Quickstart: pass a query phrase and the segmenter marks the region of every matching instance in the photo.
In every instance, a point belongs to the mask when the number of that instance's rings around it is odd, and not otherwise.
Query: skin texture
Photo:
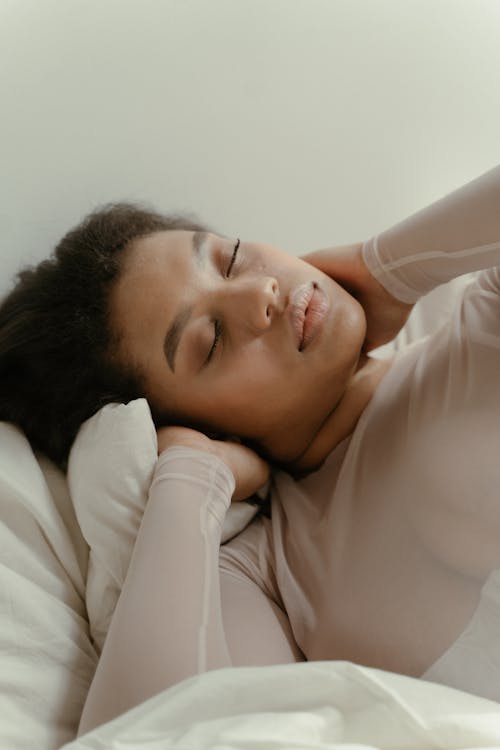
[[[217,437],[237,436],[277,463],[292,463],[305,454],[336,412],[347,411],[343,400],[352,398],[358,382],[373,383],[363,375],[371,361],[362,350],[366,331],[366,319],[362,305],[349,292],[316,266],[270,245],[242,240],[231,266],[236,239],[208,234],[197,261],[191,249],[192,231],[157,232],[130,245],[123,272],[113,291],[111,302],[111,324],[122,336],[119,357],[140,366],[146,377],[148,400],[180,424],[195,427]],[[300,284],[314,282],[326,295],[330,303],[328,316],[318,336],[301,352],[286,310],[291,292]],[[191,315],[181,337],[172,373],[163,351],[163,340],[171,322],[184,305],[192,305]],[[220,321],[221,334],[210,362],[203,366],[214,342],[214,321]],[[326,449],[314,455],[314,462],[320,464]]]

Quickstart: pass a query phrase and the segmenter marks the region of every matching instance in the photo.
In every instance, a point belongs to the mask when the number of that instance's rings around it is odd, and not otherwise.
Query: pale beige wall
[[[500,1],[483,0],[0,0],[0,171],[1,293],[17,266],[46,257],[59,237],[95,205],[113,200],[145,200],[161,210],[191,210],[224,233],[273,243],[297,254],[319,247],[359,240],[381,230],[500,162]]]

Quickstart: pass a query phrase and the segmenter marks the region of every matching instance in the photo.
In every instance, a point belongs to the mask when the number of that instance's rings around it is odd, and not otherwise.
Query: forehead
[[[192,274],[192,231],[176,230],[156,233],[133,241],[125,252],[121,272],[110,294],[110,323],[112,328],[118,335],[123,349],[127,356],[135,359],[141,344],[149,341],[160,317],[166,321]]]
[[[192,247],[193,232],[184,230],[166,230],[135,239],[129,244],[124,253],[120,281],[126,282],[128,277],[133,274],[146,274],[168,260],[173,263],[189,254]]]

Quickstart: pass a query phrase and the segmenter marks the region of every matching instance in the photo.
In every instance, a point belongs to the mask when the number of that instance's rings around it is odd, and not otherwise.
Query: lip
[[[316,282],[310,282],[298,286],[291,292],[287,311],[295,337],[298,350],[302,351],[309,346],[321,331],[330,306],[329,299]]]

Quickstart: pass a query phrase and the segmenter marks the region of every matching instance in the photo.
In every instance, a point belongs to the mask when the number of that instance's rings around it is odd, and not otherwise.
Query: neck
[[[342,397],[335,408],[326,420],[305,452],[296,463],[295,467],[301,475],[316,471],[335,447],[352,433],[361,415],[371,399],[380,382],[392,364],[394,358],[380,360],[361,353],[356,368]]]

